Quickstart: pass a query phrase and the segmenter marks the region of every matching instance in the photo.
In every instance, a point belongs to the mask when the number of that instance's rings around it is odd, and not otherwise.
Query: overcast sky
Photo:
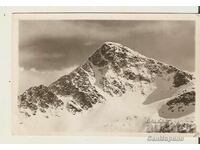
[[[25,81],[31,79],[34,73],[32,72],[38,73],[34,77],[39,79],[38,83],[42,81],[43,84],[48,84],[64,72],[70,71],[75,67],[81,64],[105,41],[111,41],[120,43],[130,48],[139,52],[144,55],[178,67],[188,71],[194,71],[194,56],[195,42],[194,38],[195,24],[191,21],[116,21],[93,21],[89,20],[81,21],[75,20],[39,21],[33,20],[35,21],[20,21],[19,28],[19,59],[21,80]],[[47,81],[39,75],[41,72],[45,78],[45,73],[55,74]],[[27,88],[27,84],[23,89]],[[26,71],[26,77],[24,77]]]

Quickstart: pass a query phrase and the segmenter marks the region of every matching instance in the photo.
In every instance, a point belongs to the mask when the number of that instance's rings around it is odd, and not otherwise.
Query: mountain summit
[[[66,111],[74,115],[83,113],[96,108],[97,104],[106,105],[111,98],[116,104],[119,98],[119,101],[129,101],[135,105],[139,105],[143,107],[149,106],[153,107],[154,104],[159,104],[157,108],[151,108],[162,118],[178,118],[183,117],[194,112],[195,103],[194,80],[194,75],[170,65],[164,63],[151,58],[146,57],[135,51],[127,47],[117,43],[109,42],[105,42],[102,46],[97,49],[83,64],[70,73],[61,77],[47,87],[43,86],[33,87],[29,89],[19,96],[19,104],[20,112],[24,113],[28,116],[35,115],[38,113],[45,113],[49,110],[61,109],[62,111]],[[125,107],[127,106],[121,105],[120,107]],[[141,101],[140,97],[144,97]],[[123,110],[127,108],[119,108]]]

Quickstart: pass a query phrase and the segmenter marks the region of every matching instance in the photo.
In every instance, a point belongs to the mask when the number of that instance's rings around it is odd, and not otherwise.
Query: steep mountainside
[[[47,87],[43,86],[33,87],[29,89],[19,96],[19,107],[21,111],[29,116],[37,114],[37,112],[45,113],[45,109],[55,109],[60,108],[73,114],[78,114],[86,112],[99,104],[105,104],[112,99],[117,99],[131,93],[128,97],[130,100],[141,105],[147,106],[156,102],[164,100],[160,108],[154,108],[160,117],[167,118],[175,118],[182,117],[193,112],[194,112],[195,99],[195,95],[193,82],[194,78],[192,74],[181,70],[175,67],[144,56],[129,48],[120,44],[111,42],[105,42],[102,46],[95,51],[95,53],[90,56],[87,61],[69,74],[63,76],[51,84]],[[136,95],[140,97],[144,97],[144,101],[139,101]],[[188,91],[188,86],[191,89]],[[32,113],[29,112],[30,109]]]
[[[171,88],[178,89],[182,86],[190,82],[193,78],[191,74],[187,73],[176,68],[170,65],[165,64],[144,56],[120,44],[106,42],[81,66],[68,75],[62,77],[50,85],[49,88],[52,92],[58,95],[66,97],[66,101],[72,97],[72,100],[68,102],[67,106],[68,110],[74,113],[93,107],[91,106],[97,103],[100,103],[106,100],[102,92],[107,94],[112,97],[115,96],[121,96],[127,92],[128,89],[134,92],[140,92],[147,96],[154,90],[149,84],[155,83],[158,78],[162,78],[162,80],[172,81]]]

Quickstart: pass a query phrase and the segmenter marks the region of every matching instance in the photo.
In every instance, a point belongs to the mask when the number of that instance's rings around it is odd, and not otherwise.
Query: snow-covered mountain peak
[[[108,101],[116,100],[120,99],[120,106],[134,108],[138,106],[137,108],[142,108],[147,105],[169,98],[170,101],[163,111],[156,107],[152,109],[157,113],[162,112],[163,116],[170,116],[175,113],[172,112],[168,115],[168,110],[170,110],[173,103],[173,111],[176,108],[176,104],[181,106],[185,104],[184,102],[186,99],[183,98],[185,92],[187,92],[187,105],[193,108],[186,112],[190,113],[193,112],[194,96],[194,90],[190,91],[186,90],[188,83],[190,87],[194,85],[192,81],[194,79],[193,75],[187,72],[181,70],[171,65],[166,64],[145,56],[121,44],[110,42],[104,42],[86,61],[69,74],[63,76],[48,86],[43,94],[38,97],[36,93],[32,98],[29,91],[24,93],[19,97],[19,102],[23,102],[23,104],[29,104],[39,105],[38,102],[47,102],[46,96],[44,100],[42,96],[48,93],[57,96],[56,101],[60,103],[58,99],[62,101],[65,109],[64,110],[73,114],[77,114],[87,112],[94,109],[99,105],[107,105]],[[34,93],[40,92],[41,88],[35,88]],[[176,116],[180,117],[182,116],[181,112],[176,112]],[[34,110],[34,114],[41,110],[39,109]],[[23,109],[30,109],[28,107],[23,106]],[[117,106],[115,102],[112,107]],[[53,103],[49,103],[50,106]],[[183,108],[187,110],[187,107]],[[36,108],[42,107],[40,106]]]

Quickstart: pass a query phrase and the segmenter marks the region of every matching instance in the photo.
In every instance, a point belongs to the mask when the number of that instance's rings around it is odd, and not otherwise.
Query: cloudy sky
[[[195,44],[194,35],[195,27],[194,22],[190,21],[123,21],[87,20],[69,20],[39,21],[36,20],[32,21],[20,21],[19,28],[19,53],[20,75],[20,90],[21,92],[33,85],[43,84],[47,85],[64,74],[69,72],[82,63],[105,41],[111,41],[120,43],[129,47],[134,50],[135,50],[148,57],[151,57],[164,62],[188,71],[194,71],[194,54]]]

